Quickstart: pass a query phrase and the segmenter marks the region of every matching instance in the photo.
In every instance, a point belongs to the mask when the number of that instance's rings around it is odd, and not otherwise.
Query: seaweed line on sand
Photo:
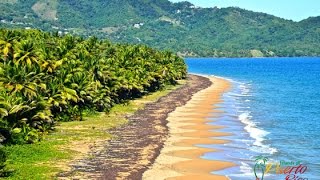
[[[195,75],[189,75],[187,83],[183,86],[171,92],[167,95],[159,99],[158,101],[146,104],[144,108],[135,112],[136,113],[126,118],[130,121],[126,125],[114,129],[110,132],[115,137],[104,143],[103,148],[99,147],[96,151],[94,147],[88,158],[82,159],[72,163],[72,170],[67,172],[59,173],[58,179],[135,179],[141,179],[142,175],[155,160],[168,137],[167,117],[169,113],[174,111],[176,108],[184,105],[191,99],[192,95],[210,86],[212,83],[208,78]]]

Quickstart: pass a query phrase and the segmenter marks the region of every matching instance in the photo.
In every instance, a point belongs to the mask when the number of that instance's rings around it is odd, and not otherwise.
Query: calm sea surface
[[[320,58],[246,58],[234,59],[186,58],[190,73],[219,76],[230,80],[233,85],[232,90],[223,95],[224,102],[218,105],[225,112],[218,117],[212,117],[213,124],[224,125],[226,128],[219,130],[223,132],[232,132],[233,135],[222,138],[232,141],[224,145],[206,145],[206,147],[222,150],[219,152],[208,153],[202,157],[207,159],[222,160],[234,162],[238,166],[214,173],[226,175],[231,179],[240,180],[255,179],[253,168],[255,164],[255,157],[261,155],[269,159],[267,163],[271,164],[271,170],[265,176],[264,180],[273,179],[285,179],[286,175],[281,174],[277,174],[276,165],[281,162],[294,163],[280,166],[283,168],[301,164],[308,169],[303,173],[291,173],[292,179],[294,175],[298,176],[303,179],[320,179]]]

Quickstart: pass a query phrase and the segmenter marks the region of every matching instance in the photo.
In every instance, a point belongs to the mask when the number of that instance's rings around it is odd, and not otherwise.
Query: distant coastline
[[[108,39],[113,42],[136,44],[144,44],[162,50],[168,50],[182,53],[186,56],[245,57],[251,57],[320,56],[320,50],[318,46],[320,42],[319,21],[320,17],[312,17],[296,22],[288,20],[269,14],[250,11],[236,7],[220,8],[215,7],[209,8],[198,7],[187,1],[177,3],[173,3],[167,0],[159,1],[127,0],[123,1],[111,0],[109,4],[93,1],[80,2],[66,1],[36,1],[12,1],[13,3],[0,2],[1,15],[0,28],[40,29],[49,32],[56,33],[60,36],[71,34],[86,37],[96,36],[100,39]],[[20,13],[15,13],[18,8]]]

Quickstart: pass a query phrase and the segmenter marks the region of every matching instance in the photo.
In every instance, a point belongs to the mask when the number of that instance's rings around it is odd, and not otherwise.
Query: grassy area
[[[68,164],[74,160],[85,157],[90,150],[90,147],[97,147],[106,140],[110,139],[112,135],[108,133],[108,129],[126,124],[125,115],[134,113],[138,109],[143,108],[146,103],[155,101],[159,98],[167,94],[182,85],[176,86],[169,86],[162,91],[156,92],[138,99],[131,101],[127,104],[117,105],[113,108],[109,114],[102,113],[86,116],[85,121],[69,122],[65,122],[58,125],[56,131],[46,136],[44,140],[36,144],[20,145],[8,146],[4,148],[9,154],[7,165],[7,168],[14,170],[8,179],[54,179],[54,176],[59,172],[68,170]],[[179,84],[184,84],[186,81],[180,81]]]

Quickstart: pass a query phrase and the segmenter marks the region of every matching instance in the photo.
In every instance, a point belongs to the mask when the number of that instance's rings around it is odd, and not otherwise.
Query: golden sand
[[[197,139],[184,139],[176,143],[174,143],[174,145],[179,146],[194,146],[200,144],[224,144],[229,142],[226,140],[215,139],[205,138],[199,139],[201,138],[197,138]],[[196,140],[196,142],[194,141]]]
[[[222,111],[217,109],[216,103],[222,102],[221,98],[222,94],[230,88],[230,82],[220,78],[210,77],[210,79],[213,83],[213,85],[195,94],[192,98],[185,106],[179,107],[167,117],[170,135],[154,164],[143,175],[143,179],[150,180],[161,180],[165,179],[170,180],[212,180],[223,180],[228,179],[224,176],[211,174],[211,172],[234,166],[234,164],[229,162],[217,161],[201,159],[200,157],[206,153],[210,152],[214,152],[217,150],[212,149],[196,147],[197,144],[221,144],[228,143],[228,141],[218,139],[219,137],[231,135],[228,133],[217,132],[217,130],[224,127],[208,125],[207,122],[213,122],[207,119],[210,117],[217,117]]]

